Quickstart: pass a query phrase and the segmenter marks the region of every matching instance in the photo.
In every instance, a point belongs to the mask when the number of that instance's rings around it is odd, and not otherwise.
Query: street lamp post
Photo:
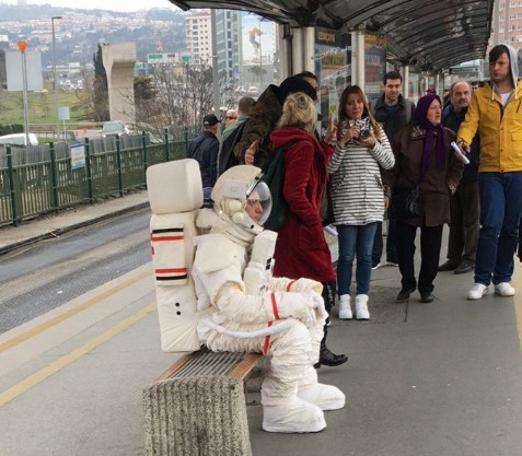
[[[62,16],[54,16],[51,18],[52,28],[52,50],[53,72],[53,91],[56,92],[57,86],[57,82],[56,61],[56,56],[55,49],[56,45],[55,26],[54,21],[62,19]]]
[[[17,44],[19,49],[21,53],[22,61],[22,68],[23,90],[23,111],[25,139],[26,143],[26,148],[30,147],[29,136],[29,119],[28,96],[27,66],[26,58],[27,42],[24,40],[19,40]]]

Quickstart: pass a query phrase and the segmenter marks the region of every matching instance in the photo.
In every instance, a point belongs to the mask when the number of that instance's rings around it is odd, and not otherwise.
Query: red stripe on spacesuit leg
[[[286,288],[286,291],[289,292],[290,292],[291,287],[296,281],[297,280],[293,280],[289,282]]]
[[[268,335],[266,336],[265,336],[263,345],[262,354],[266,356],[270,347],[270,342],[271,344],[270,337],[272,336]],[[270,321],[268,323],[268,327],[271,327],[273,323],[274,322]]]
[[[271,297],[272,307],[273,313],[276,320],[279,320],[278,308],[276,300],[275,295],[274,293],[271,293]]]

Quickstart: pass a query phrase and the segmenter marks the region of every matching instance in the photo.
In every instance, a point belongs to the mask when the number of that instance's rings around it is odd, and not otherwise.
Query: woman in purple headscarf
[[[450,222],[450,195],[455,192],[462,174],[463,167],[449,144],[455,139],[455,134],[441,125],[441,100],[436,94],[428,94],[420,99],[416,109],[415,122],[399,131],[392,142],[395,156],[395,168],[384,178],[392,193],[392,205],[398,225],[397,236],[398,259],[402,280],[402,288],[397,297],[398,302],[406,301],[417,286],[420,293],[421,302],[433,302],[433,282],[437,273],[441,244],[443,225]],[[418,283],[415,278],[414,263],[415,241],[418,226],[421,230],[421,266]]]

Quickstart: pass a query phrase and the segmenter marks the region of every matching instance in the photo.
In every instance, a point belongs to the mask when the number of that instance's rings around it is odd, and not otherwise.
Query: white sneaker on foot
[[[370,316],[368,309],[367,303],[368,301],[368,295],[362,294],[360,294],[356,296],[355,305],[356,319],[359,320],[369,320]]]
[[[383,264],[383,263],[379,261],[378,263],[371,267],[373,268],[370,269],[375,270],[376,270],[380,268]]]
[[[478,300],[488,293],[489,289],[489,287],[481,283],[474,283],[470,290],[469,289],[467,298],[470,300]]]
[[[505,297],[514,296],[515,294],[515,290],[511,285],[509,282],[502,282],[496,285],[495,286],[495,294],[501,296]]]
[[[349,320],[353,318],[353,315],[350,302],[351,299],[349,294],[345,294],[340,296],[339,301],[339,319],[345,320]]]

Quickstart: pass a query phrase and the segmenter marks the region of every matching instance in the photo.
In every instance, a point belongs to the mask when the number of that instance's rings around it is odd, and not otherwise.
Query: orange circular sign
[[[21,52],[25,52],[27,48],[27,41],[23,40],[19,40],[17,43],[17,45],[19,49]]]

